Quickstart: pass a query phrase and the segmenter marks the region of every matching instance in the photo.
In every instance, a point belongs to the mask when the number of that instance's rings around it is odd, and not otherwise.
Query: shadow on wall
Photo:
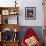
[[[22,39],[24,35],[24,34],[28,28],[32,28],[34,31],[35,32],[36,32],[38,38],[41,43],[43,43],[43,33],[42,26],[21,26],[19,33],[19,37],[20,43]]]

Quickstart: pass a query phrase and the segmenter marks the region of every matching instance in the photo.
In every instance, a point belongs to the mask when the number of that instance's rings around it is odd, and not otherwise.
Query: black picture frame
[[[36,7],[25,7],[25,19],[28,20],[36,20]]]

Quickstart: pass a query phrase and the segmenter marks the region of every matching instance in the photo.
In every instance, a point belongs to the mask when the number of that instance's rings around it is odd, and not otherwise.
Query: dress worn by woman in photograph
[[[23,36],[21,44],[23,46],[41,46],[41,45],[38,39],[37,40],[37,35],[36,34],[33,30],[33,29],[30,28],[26,30],[28,31],[25,32],[24,38]]]

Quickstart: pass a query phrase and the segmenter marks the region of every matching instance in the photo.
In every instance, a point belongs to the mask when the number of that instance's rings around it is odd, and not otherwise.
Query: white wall
[[[19,16],[20,14],[19,19],[19,24],[22,26],[43,26],[43,11],[42,0],[17,0],[19,7],[20,7],[19,12]],[[25,20],[25,7],[36,7],[36,20]],[[3,6],[1,7],[6,6],[15,6],[15,5],[14,1],[16,0],[8,0],[10,1],[6,0],[0,0],[0,6]]]
[[[43,25],[43,11],[42,10],[43,7],[42,7],[42,0],[34,0],[32,1],[32,0],[25,0],[23,1],[24,0],[18,1],[21,4],[21,8],[20,9],[22,10],[20,11],[20,18],[19,18],[21,24],[19,24],[23,26],[24,25],[24,26],[42,26]],[[36,7],[36,20],[25,20],[25,7]],[[20,19],[21,18],[21,19]]]

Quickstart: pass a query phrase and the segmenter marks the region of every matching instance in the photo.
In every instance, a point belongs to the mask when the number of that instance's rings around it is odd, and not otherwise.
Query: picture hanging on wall
[[[25,19],[28,20],[36,20],[36,8],[34,7],[25,7]]]

